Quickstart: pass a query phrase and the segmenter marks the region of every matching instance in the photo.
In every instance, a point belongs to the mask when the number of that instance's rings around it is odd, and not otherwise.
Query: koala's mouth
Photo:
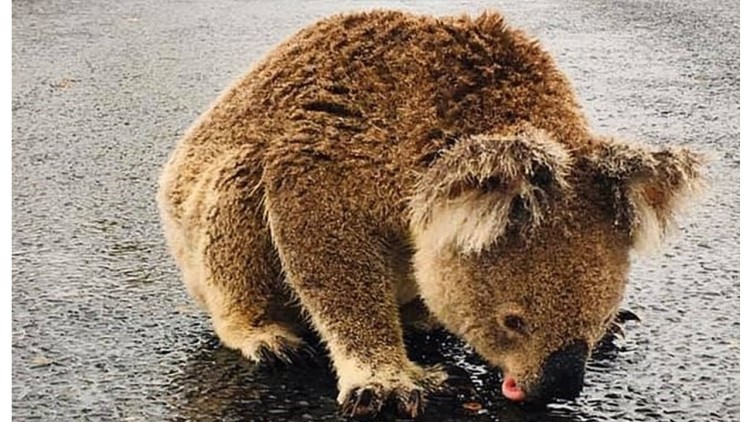
[[[533,388],[528,391],[517,382],[515,378],[511,377],[505,377],[503,381],[501,388],[502,395],[509,401],[526,409],[542,409],[552,403],[560,403],[575,399],[579,393],[572,394],[565,397],[555,396],[538,392],[540,388]]]
[[[543,363],[539,377],[530,385],[516,378],[510,373],[505,373],[502,385],[502,393],[509,401],[517,403],[528,403],[545,405],[558,400],[575,400],[582,391],[584,383],[585,365],[588,355],[588,347],[583,340],[577,340],[551,354]]]
[[[550,402],[544,400],[535,393],[534,389],[529,390],[518,382],[514,376],[504,376],[501,388],[502,395],[509,401],[517,405],[527,409],[537,409],[544,408]]]
[[[518,383],[515,378],[511,376],[506,376],[508,377],[504,377],[501,389],[502,389],[502,394],[509,400],[518,403],[522,402],[526,400],[526,393],[522,387]]]

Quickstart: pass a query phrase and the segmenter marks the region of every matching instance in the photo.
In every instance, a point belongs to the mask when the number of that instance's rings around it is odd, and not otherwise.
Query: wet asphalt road
[[[308,362],[289,368],[253,368],[236,353],[219,347],[207,320],[189,301],[162,240],[154,201],[155,180],[176,139],[221,90],[267,50],[300,27],[335,11],[387,7],[439,14],[481,11],[480,2],[309,2],[285,6],[273,1],[60,1],[15,0],[13,4],[13,286],[12,407],[16,420],[335,420],[335,381],[323,364]],[[412,354],[422,361],[443,361],[456,368],[461,393],[434,400],[427,420],[579,421],[590,420],[738,420],[739,405],[739,1],[595,1],[531,2],[508,1],[491,4],[505,13],[512,24],[537,35],[571,77],[595,129],[655,144],[688,144],[711,155],[711,187],[702,203],[681,221],[678,235],[657,257],[635,260],[625,306],[639,313],[644,323],[630,327],[619,351],[592,362],[582,398],[540,412],[511,406],[499,398],[499,381],[455,340],[440,336],[410,338]],[[467,416],[460,403],[477,399],[485,409],[479,415]]]

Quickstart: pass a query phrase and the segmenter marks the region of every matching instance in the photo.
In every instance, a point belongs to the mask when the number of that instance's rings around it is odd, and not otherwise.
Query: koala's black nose
[[[583,386],[585,366],[588,355],[588,348],[585,342],[580,339],[551,354],[545,362],[542,371],[542,375],[534,395],[539,401],[548,402],[554,399],[574,399],[581,393]]]

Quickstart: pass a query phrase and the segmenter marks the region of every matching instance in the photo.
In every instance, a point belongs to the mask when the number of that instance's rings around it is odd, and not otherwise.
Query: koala
[[[500,13],[438,18],[388,10],[334,15],[300,31],[278,46],[221,95],[178,142],[161,175],[157,200],[168,246],[180,269],[188,292],[208,313],[220,342],[256,362],[275,357],[283,360],[305,347],[304,331],[311,326],[326,346],[338,379],[338,401],[348,416],[372,416],[390,402],[401,416],[415,417],[424,411],[428,395],[443,386],[447,375],[440,366],[423,367],[408,359],[402,336],[404,324],[417,323],[415,313],[403,311],[416,303],[426,309],[429,317],[463,340],[503,374],[502,392],[510,401],[544,403],[557,398],[573,399],[582,391],[586,360],[617,314],[627,281],[631,251],[657,245],[669,230],[680,206],[702,187],[702,155],[680,147],[657,149],[592,133],[568,79],[535,40],[508,25]]]

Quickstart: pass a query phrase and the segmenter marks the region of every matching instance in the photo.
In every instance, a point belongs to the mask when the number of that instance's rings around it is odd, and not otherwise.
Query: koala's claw
[[[242,350],[243,356],[260,365],[275,367],[286,367],[304,362],[304,358],[311,354],[308,350],[312,348],[305,343],[291,343],[285,338],[277,338],[275,343],[264,343],[257,346],[256,349],[250,351]]]
[[[381,386],[377,384],[373,384],[368,386],[353,389],[347,396],[341,406],[341,412],[344,416],[359,419],[369,419],[378,416],[386,403],[390,403],[388,408],[393,409],[392,405],[395,404],[396,413],[398,417],[413,419],[424,413],[426,401],[422,389],[402,390],[399,389],[388,392]]]
[[[626,336],[623,327],[627,322],[631,321],[640,322],[640,318],[636,314],[629,310],[621,309],[617,313],[608,326],[604,334],[596,346],[595,353],[599,356],[603,356],[608,353],[610,353],[618,347],[614,344],[616,339],[622,339]]]
[[[613,337],[625,338],[625,334],[623,329],[623,325],[630,321],[641,322],[640,318],[636,314],[629,310],[625,309],[620,309],[617,313],[615,317],[609,326],[607,330],[607,334]]]
[[[347,396],[341,406],[341,411],[344,416],[355,418],[369,418],[379,414],[384,403],[383,387],[379,385],[371,385],[366,387],[358,388],[353,389]]]
[[[633,312],[629,310],[625,309],[620,309],[617,313],[615,320],[618,323],[623,323],[628,321],[632,321],[641,322],[640,318]]]
[[[422,391],[413,389],[405,400],[398,399],[397,410],[399,416],[413,419],[415,418],[424,412],[426,401],[424,400]]]

